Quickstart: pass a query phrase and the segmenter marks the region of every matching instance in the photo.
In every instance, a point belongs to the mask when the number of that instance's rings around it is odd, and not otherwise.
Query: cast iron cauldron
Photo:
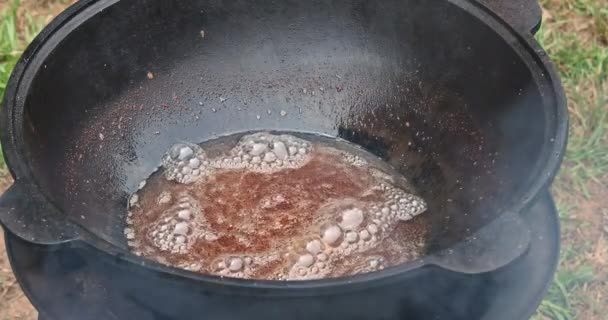
[[[552,281],[559,257],[559,219],[551,197],[546,194],[539,197],[533,205],[522,212],[521,216],[534,234],[527,252],[503,268],[491,272],[476,274],[467,274],[452,272],[430,266],[414,270],[391,286],[383,286],[381,292],[375,292],[375,296],[355,295],[344,308],[374,308],[376,316],[370,318],[399,319],[498,320],[527,320],[536,310]],[[156,319],[184,319],[213,318],[213,307],[205,305],[206,310],[189,306],[184,291],[171,285],[161,287],[156,273],[134,272],[121,263],[117,263],[112,255],[85,248],[57,248],[32,243],[7,234],[6,239],[7,252],[16,275],[25,293],[40,312],[40,320],[127,319],[149,320]],[[382,298],[399,296],[399,308],[385,309]],[[229,300],[223,300],[216,308],[238,307]],[[283,318],[299,318],[293,311]],[[247,319],[256,318],[259,313],[250,312]],[[273,305],[263,304],[268,309],[272,310]],[[339,300],[331,299],[332,305]],[[179,309],[179,318],[174,310]]]
[[[129,298],[169,320],[200,312],[212,318],[264,317],[269,318],[390,318],[408,315],[396,288],[429,267],[469,274],[499,269],[526,251],[530,233],[517,215],[548,187],[559,165],[566,141],[567,116],[564,95],[553,69],[531,34],[539,25],[538,5],[527,1],[515,2],[487,1],[486,6],[468,0],[346,1],[235,1],[87,0],[79,2],[51,24],[29,47],[10,80],[1,115],[1,137],[7,161],[16,182],[1,200],[0,220],[9,233],[31,243],[61,249],[86,250],[105,255],[122,268],[157,284],[158,291],[132,289]],[[159,265],[128,254],[123,232],[127,196],[154,170],[164,151],[176,141],[204,141],[221,135],[256,130],[282,130],[320,133],[344,138],[378,155],[409,177],[428,202],[431,227],[425,259],[381,272],[342,279],[291,283],[234,280],[200,275]],[[162,305],[154,301],[166,295],[180,298]]]

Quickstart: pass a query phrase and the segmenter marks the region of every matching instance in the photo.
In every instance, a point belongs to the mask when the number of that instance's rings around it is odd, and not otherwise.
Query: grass
[[[563,228],[563,247],[560,267],[549,292],[533,319],[572,320],[576,319],[587,320],[606,319],[608,308],[605,298],[608,294],[605,253],[607,252],[604,228],[608,222],[603,220],[600,210],[608,208],[608,187],[605,182],[608,177],[608,3],[604,0],[541,0],[542,5],[546,9],[543,26],[538,34],[539,41],[551,57],[559,70],[568,98],[571,124],[569,143],[563,166],[554,186],[554,190]]]
[[[0,0],[0,101],[2,100],[11,71],[27,45],[50,19],[63,8],[67,1],[45,0]],[[4,245],[0,237],[0,319],[23,320],[32,320],[37,318],[35,311],[21,292],[11,272],[4,254]],[[0,148],[0,185],[5,185],[9,182],[7,169]]]
[[[594,1],[564,0],[557,5],[557,10],[569,10],[563,20],[550,20],[542,27],[538,35],[539,40],[558,67],[569,99],[572,126],[568,151],[562,171],[562,177],[570,180],[561,187],[571,187],[582,192],[589,199],[588,181],[592,180],[597,183],[601,183],[600,179],[608,172],[608,147],[606,147],[606,125],[608,121],[608,110],[606,106],[608,102],[608,48],[606,41],[605,27],[608,20],[608,5],[602,9]],[[591,30],[589,35],[583,37],[575,31],[578,27],[568,25],[576,21],[588,21],[590,18],[600,30]],[[552,8],[557,1],[543,1],[546,7]]]
[[[17,6],[11,6],[0,14],[0,97],[3,97],[6,86],[12,69],[17,61],[20,54],[18,40],[19,37],[17,31],[16,24]]]
[[[559,70],[568,97],[571,120],[569,144],[562,169],[554,185],[554,190],[563,229],[561,265],[552,286],[533,319],[538,320],[600,320],[608,318],[608,233],[602,230],[608,225],[608,220],[599,212],[608,212],[608,109],[608,0],[541,0],[545,13],[543,26],[536,37],[550,55]],[[0,99],[3,95],[10,72],[26,45],[57,10],[49,10],[53,5],[60,9],[73,0],[25,0],[9,2],[0,14]],[[6,169],[0,156],[0,173],[6,174]],[[42,6],[46,9],[37,12]]]
[[[25,12],[21,15],[18,10],[21,5],[21,0],[13,0],[8,7],[3,10],[0,14],[0,58],[6,61],[12,61],[16,62],[26,45],[29,44],[45,25],[46,17],[36,16],[29,12]]]
[[[19,37],[16,26],[17,8],[18,3],[15,1],[15,5],[10,7],[3,12],[0,13],[0,100],[1,102],[10,76],[10,73],[17,61],[20,55],[19,46]],[[0,148],[0,154],[2,157],[0,160],[0,176],[6,175],[7,168]]]
[[[33,40],[34,38],[45,25],[45,18],[34,16],[27,12],[20,15],[18,11],[22,2],[18,0],[13,0],[0,14],[0,101],[2,101],[4,94],[11,72],[27,44]],[[1,148],[0,150],[0,177],[4,177],[8,174]],[[23,29],[18,29],[21,24]],[[21,23],[20,19],[24,19]]]
[[[3,96],[11,71],[28,43],[32,41],[34,38],[45,25],[45,18],[32,15],[31,13],[25,12],[21,15],[18,10],[21,4],[21,0],[13,0],[0,14],[0,101]]]
[[[538,310],[538,313],[551,319],[560,320],[571,320],[575,319],[573,308],[573,300],[577,298],[572,294],[578,287],[592,280],[594,276],[592,268],[588,266],[584,266],[572,271],[568,270],[562,270],[557,273],[555,280],[546,297],[541,304]]]

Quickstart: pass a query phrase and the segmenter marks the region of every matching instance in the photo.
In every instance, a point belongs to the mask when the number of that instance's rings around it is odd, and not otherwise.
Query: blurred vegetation
[[[563,246],[561,264],[552,287],[533,318],[537,320],[597,320],[608,319],[608,290],[607,267],[602,252],[608,252],[604,230],[608,230],[608,223],[601,214],[608,215],[608,147],[608,0],[540,0],[545,9],[544,24],[536,37],[552,58],[561,75],[568,96],[571,126],[570,139],[562,170],[554,185],[554,190],[563,226]],[[74,0],[15,0],[8,3],[0,13],[0,101],[3,96],[11,71],[26,46],[55,12],[47,9],[54,5],[60,9]],[[0,156],[0,176],[6,175],[6,167]],[[579,213],[593,209],[584,217]],[[41,12],[35,12],[38,7],[47,8]]]

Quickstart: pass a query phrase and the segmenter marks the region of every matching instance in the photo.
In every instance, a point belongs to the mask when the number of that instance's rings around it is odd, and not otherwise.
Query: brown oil
[[[252,279],[287,280],[301,280],[345,276],[378,270],[417,259],[424,248],[427,219],[421,213],[426,210],[426,205],[404,178],[383,162],[372,155],[345,142],[311,135],[260,133],[232,136],[198,145],[179,144],[171,148],[163,159],[163,168],[148,179],[142,189],[131,199],[128,226],[125,232],[133,252],[162,263],[204,273]]]

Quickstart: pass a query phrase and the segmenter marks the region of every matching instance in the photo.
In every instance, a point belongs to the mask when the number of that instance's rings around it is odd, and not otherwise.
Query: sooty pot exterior
[[[486,273],[471,275],[447,271],[437,267],[427,266],[393,279],[388,283],[346,292],[322,290],[298,297],[283,294],[287,288],[260,293],[255,287],[255,283],[245,284],[235,293],[189,283],[177,282],[141,268],[132,268],[117,259],[100,251],[65,247],[59,248],[33,244],[8,233],[6,237],[7,251],[17,277],[25,292],[40,312],[42,320],[125,319],[149,320],[158,319],[192,319],[197,318],[220,319],[394,319],[422,320],[437,319],[462,320],[527,320],[535,311],[553,278],[559,255],[559,229],[557,212],[550,196],[546,194],[522,214],[522,218],[531,228],[535,236],[527,253],[506,267]]]
[[[242,281],[197,275],[151,263],[128,254],[123,232],[127,198],[154,169],[165,150],[177,141],[203,141],[229,133],[257,130],[280,130],[314,132],[347,139],[378,155],[409,177],[428,201],[432,220],[428,251],[432,255],[470,237],[476,231],[506,213],[519,214],[552,182],[566,144],[567,116],[563,91],[550,62],[530,32],[538,26],[538,4],[520,14],[529,2],[487,1],[487,6],[467,0],[305,1],[238,1],[84,0],[71,7],[38,36],[16,67],[8,87],[0,119],[2,144],[15,184],[0,200],[0,219],[4,227],[23,240],[41,245],[91,251],[123,263],[125,269],[152,274],[185,290],[200,290],[214,306],[212,292],[238,293],[245,286],[258,298],[281,293],[285,304],[298,305],[299,298],[330,290],[346,294],[360,286],[380,291],[397,277],[416,276],[418,267],[436,268],[424,260],[370,275],[308,283],[282,283]],[[480,272],[461,262],[456,268],[432,259],[430,263],[459,272]],[[465,261],[472,261],[477,251],[469,250]]]

